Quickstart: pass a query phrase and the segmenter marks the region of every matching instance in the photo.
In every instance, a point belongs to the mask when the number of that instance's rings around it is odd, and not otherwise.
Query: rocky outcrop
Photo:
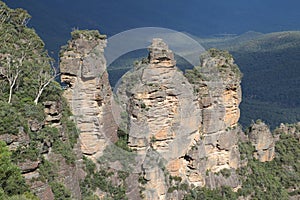
[[[80,139],[81,149],[84,154],[95,161],[102,153],[109,142],[116,141],[116,134],[117,128],[112,116],[111,105],[111,98],[112,92],[109,84],[107,71],[106,70],[106,61],[103,54],[106,43],[106,38],[97,32],[81,31],[74,31],[72,40],[68,42],[67,46],[61,52],[60,64],[61,76],[61,81],[67,85],[64,95],[69,103],[76,120],[77,126],[80,132]]]
[[[238,142],[238,136],[242,131],[237,123],[239,119],[240,113],[238,105],[241,101],[241,89],[240,84],[241,78],[241,74],[232,57],[228,52],[213,49],[201,55],[201,66],[188,71],[185,74],[191,84],[193,84],[194,92],[197,97],[198,102],[201,109],[202,119],[201,123],[200,136],[188,153],[189,158],[189,169],[187,175],[192,183],[202,186],[206,185],[213,188],[220,185],[215,183],[232,186],[231,187],[238,188],[239,182],[237,178],[231,179],[235,181],[221,181],[217,176],[207,175],[207,171],[215,173],[228,169],[237,169],[240,165],[240,157],[237,144]]]
[[[21,146],[27,146],[30,142],[30,138],[28,134],[24,132],[23,128],[21,126],[17,135],[8,134],[4,134],[0,135],[0,140],[4,141],[5,142],[9,145],[9,149],[13,151],[18,149]]]
[[[276,136],[278,136],[282,133],[294,135],[293,136],[298,139],[299,143],[300,141],[300,122],[293,124],[285,124],[281,123],[279,127],[275,130],[275,134],[279,134]],[[278,138],[279,140],[279,137]]]
[[[111,151],[113,157],[106,162],[114,170],[126,170],[136,167],[135,172],[131,171],[125,181],[131,185],[127,188],[127,196],[134,199],[140,198],[138,192],[146,199],[163,199],[178,198],[184,195],[181,190],[172,190],[173,184],[185,184],[189,186],[206,186],[213,189],[223,186],[230,186],[235,192],[242,186],[235,169],[246,165],[246,161],[241,162],[238,141],[250,141],[255,148],[254,156],[261,162],[271,161],[274,157],[275,141],[268,127],[263,122],[251,125],[249,134],[246,136],[238,125],[240,114],[239,105],[241,101],[241,88],[240,84],[242,75],[229,52],[212,49],[201,55],[201,65],[184,73],[177,69],[173,53],[161,39],[154,39],[149,49],[148,59],[138,62],[131,71],[125,74],[117,86],[115,92],[114,101],[112,101],[112,92],[109,83],[103,53],[106,41],[102,38],[86,38],[86,33],[75,38],[69,42],[67,48],[62,52],[61,63],[61,79],[67,86],[64,94],[72,109],[80,134],[80,148],[84,154],[94,160],[98,159],[103,153]],[[136,153],[122,153],[123,150],[111,143],[117,141],[117,129],[121,129],[123,136],[126,135],[128,147]],[[55,124],[59,105],[50,106],[46,104],[45,112],[49,114],[49,124]],[[131,159],[128,169],[124,169],[124,162],[115,158],[113,151],[119,152],[118,156],[125,156],[125,160]],[[67,172],[62,175],[69,176]]]
[[[46,115],[45,121],[45,125],[57,126],[61,125],[60,122],[62,115],[62,106],[60,102],[52,101],[47,101],[45,102],[44,103],[44,112]],[[36,122],[34,123],[35,122],[31,123],[31,130],[35,131],[40,129],[41,126]]]
[[[164,160],[167,171],[174,175],[185,176],[186,164],[184,157],[195,139],[199,134],[199,130],[201,123],[201,115],[200,108],[194,95],[192,86],[184,76],[182,72],[176,68],[173,53],[161,39],[154,39],[152,44],[149,48],[149,59],[148,63],[139,63],[133,72],[129,72],[123,77],[122,82],[117,89],[117,93],[121,105],[126,105],[123,109],[128,114],[127,123],[128,124],[127,130],[129,138],[128,143],[129,147],[136,150],[140,154],[148,154],[149,150],[157,152],[157,156]],[[146,160],[142,165],[144,177],[147,181],[146,187],[146,199],[158,199],[163,198],[166,194],[166,182],[162,166],[158,166]]]
[[[54,195],[50,185],[51,182],[58,182],[64,185],[71,193],[73,199],[81,199],[80,181],[84,178],[85,174],[82,162],[82,154],[79,147],[79,143],[74,145],[74,148],[64,148],[71,146],[68,134],[75,134],[77,133],[66,129],[66,123],[71,123],[66,118],[62,122],[63,111],[64,109],[60,100],[55,101],[47,101],[43,103],[44,107],[44,118],[41,122],[37,119],[28,119],[28,130],[21,127],[19,127],[19,131],[16,135],[8,134],[4,134],[0,135],[0,139],[6,142],[10,150],[15,152],[17,156],[14,159],[32,192],[40,199],[54,200]],[[60,151],[63,147],[66,155],[74,155],[73,162],[67,161],[66,156],[62,156]],[[67,152],[72,150],[75,152]],[[44,165],[46,161],[48,163]]]
[[[134,70],[125,74],[116,92],[120,106],[127,115],[124,119],[124,123],[129,125],[125,128],[129,138],[128,143],[129,147],[135,150],[140,154],[147,154],[149,150],[157,152],[164,162],[165,168],[145,161],[142,165],[144,179],[147,180],[145,195],[147,199],[165,199],[168,182],[165,181],[166,173],[176,177],[180,177],[182,181],[197,186],[207,185],[213,188],[223,185],[228,185],[238,188],[240,183],[236,175],[226,179],[219,176],[207,175],[207,171],[217,173],[225,169],[231,170],[239,167],[238,135],[241,131],[237,124],[239,117],[239,104],[241,100],[241,92],[240,83],[241,75],[232,58],[228,53],[212,50],[202,56],[202,66],[187,73],[185,78],[183,73],[177,69],[173,53],[161,39],[154,39],[149,49],[148,61],[141,62],[135,66]]]
[[[250,141],[255,148],[255,153],[254,151],[253,156],[257,159],[262,162],[270,161],[274,159],[275,155],[275,141],[273,136],[269,128],[265,123],[261,122],[257,122],[252,125],[249,130],[249,134],[248,136]]]
[[[212,49],[202,55],[201,56],[201,67],[195,67],[192,71],[187,71],[186,75],[191,83],[193,83],[195,92],[197,94],[199,103],[203,110],[203,132],[207,134],[211,134],[221,130],[225,130],[226,128],[235,127],[239,119],[240,115],[239,105],[241,101],[241,88],[240,84],[241,80],[241,74],[231,55],[228,52]]]

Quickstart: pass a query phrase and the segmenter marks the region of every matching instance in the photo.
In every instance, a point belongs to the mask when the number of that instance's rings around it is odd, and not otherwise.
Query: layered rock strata
[[[269,128],[265,123],[261,122],[257,122],[250,127],[249,135],[248,136],[250,141],[255,148],[255,153],[254,151],[253,156],[261,162],[265,162],[274,160],[275,154],[275,141],[273,136]]]
[[[149,49],[149,57],[136,64],[133,70],[125,74],[115,90],[115,104],[112,108],[112,92],[109,83],[103,53],[106,41],[103,37],[87,37],[86,33],[73,38],[62,52],[61,61],[61,79],[67,86],[64,95],[69,102],[80,132],[81,152],[95,161],[116,139],[117,126],[113,119],[116,119],[119,127],[128,137],[128,147],[135,151],[139,158],[143,158],[139,161],[138,174],[146,182],[140,187],[144,188],[143,196],[147,199],[169,199],[182,194],[168,193],[168,189],[173,183],[169,181],[170,177],[179,177],[181,183],[198,186],[207,186],[213,188],[225,185],[235,188],[240,187],[240,183],[234,169],[240,167],[240,161],[237,143],[238,135],[242,132],[237,123],[239,119],[240,112],[238,107],[241,101],[241,89],[240,84],[241,74],[232,57],[226,52],[212,49],[201,56],[201,66],[189,71],[184,74],[177,68],[173,53],[161,39],[154,39]],[[137,183],[132,184],[128,191],[128,195],[136,198]],[[111,163],[118,166],[122,161]],[[128,180],[136,176],[130,175]],[[119,111],[113,113],[113,109]]]
[[[111,99],[112,91],[108,79],[108,75],[106,69],[106,61],[103,54],[106,43],[106,38],[98,33],[96,34],[93,32],[83,31],[72,35],[73,37],[62,51],[60,61],[61,81],[66,84],[66,90],[63,92],[65,97],[69,103],[76,120],[77,126],[80,132],[80,141],[82,153],[95,161],[102,153],[109,142],[113,142],[117,139],[116,136],[117,127],[114,122],[111,110]]]
[[[238,139],[237,135],[241,131],[237,124],[239,117],[239,104],[241,100],[240,73],[232,58],[228,53],[212,50],[202,56],[202,66],[193,70],[185,76],[176,66],[173,53],[161,39],[154,39],[149,49],[148,62],[142,62],[136,65],[133,71],[129,72],[125,75],[116,91],[120,104],[128,115],[125,119],[126,128],[129,138],[128,144],[130,148],[134,149],[140,154],[147,154],[151,148],[164,160],[164,167],[147,162],[142,163],[143,176],[147,183],[144,187],[146,199],[164,199],[169,198],[166,189],[169,183],[165,179],[166,175],[180,177],[182,181],[198,186],[208,185],[213,188],[222,185],[239,186],[239,181],[233,170],[232,176],[228,178],[216,176],[213,174],[225,169],[231,170],[239,167],[239,153],[237,145]]]
[[[167,170],[174,175],[184,176],[184,171],[186,167],[184,157],[189,148],[193,143],[195,138],[199,136],[199,130],[201,123],[201,115],[200,108],[194,95],[192,86],[176,66],[173,53],[161,39],[154,39],[152,44],[149,48],[149,61],[146,63],[141,63],[136,66],[134,71],[127,73],[123,78],[116,92],[122,105],[125,105],[124,110],[128,113],[127,130],[129,137],[128,144],[130,148],[134,149],[140,154],[144,154],[148,157],[149,148],[158,153],[157,156],[164,160]],[[166,194],[167,187],[165,173],[159,165],[152,162],[147,162],[147,157],[142,165],[144,177],[147,181],[146,190],[146,199],[153,199],[163,198]]]
[[[235,189],[240,185],[237,177],[234,172],[228,181],[217,181],[220,179],[212,174],[207,172],[217,173],[223,170],[235,169],[239,167],[240,163],[239,153],[237,144],[238,142],[238,135],[241,131],[237,123],[240,115],[239,105],[241,101],[241,89],[240,84],[241,78],[241,74],[231,55],[228,52],[212,49],[201,56],[201,66],[193,68],[195,69],[186,72],[186,76],[193,85],[195,94],[201,109],[202,119],[200,133],[200,137],[187,154],[190,158],[189,165],[189,169],[187,175],[192,183],[201,186],[205,185],[212,188],[222,185],[229,185]]]

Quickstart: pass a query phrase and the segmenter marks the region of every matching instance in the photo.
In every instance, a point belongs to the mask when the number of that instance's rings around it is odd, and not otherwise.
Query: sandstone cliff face
[[[233,58],[226,52],[212,49],[201,56],[201,67],[195,67],[192,71],[187,71],[186,76],[193,85],[196,96],[202,112],[202,120],[200,132],[201,136],[193,147],[188,153],[191,158],[189,171],[192,178],[197,177],[198,181],[198,185],[202,186],[206,185],[213,188],[218,185],[216,182],[236,188],[239,184],[237,176],[233,173],[231,177],[232,181],[216,181],[219,179],[212,174],[208,177],[205,175],[207,171],[215,173],[225,169],[235,169],[239,167],[239,153],[237,144],[238,140],[238,135],[241,131],[237,123],[239,119],[240,113],[238,106],[241,101],[241,86],[240,88],[241,74],[238,68],[234,63]]]
[[[127,129],[129,137],[128,145],[140,154],[147,154],[150,148],[157,152],[159,157],[164,160],[167,170],[170,174],[184,177],[187,163],[184,157],[197,136],[198,138],[201,121],[201,115],[200,108],[194,95],[192,86],[175,65],[174,55],[164,42],[160,39],[154,39],[152,44],[149,48],[149,63],[140,63],[133,72],[126,74],[116,92],[122,104],[127,106],[123,107],[128,114],[128,125]],[[167,187],[166,179],[162,167],[146,161],[142,165],[144,177],[147,181],[146,187],[146,199],[161,199],[165,198]]]
[[[262,122],[260,122],[253,124],[250,128],[249,136],[248,136],[250,141],[255,148],[255,153],[254,151],[253,156],[257,159],[262,162],[270,161],[274,159],[275,155],[275,141],[271,132],[269,128],[266,124]]]
[[[108,142],[116,140],[116,132],[117,128],[111,112],[111,98],[112,92],[109,84],[107,71],[106,70],[106,61],[103,54],[106,43],[105,37],[98,35],[98,37],[93,36],[88,32],[83,32],[78,34],[70,41],[69,41],[67,46],[61,53],[60,63],[61,77],[61,81],[67,84],[67,88],[64,92],[64,95],[69,103],[76,120],[77,126],[80,132],[80,143],[82,152],[93,160],[97,159],[102,153]]]
[[[64,93],[72,109],[80,134],[80,150],[95,162],[100,157],[115,173],[119,170],[131,170],[126,180],[127,186],[127,196],[131,199],[139,199],[141,195],[145,199],[181,199],[185,192],[178,190],[170,190],[173,186],[182,184],[213,188],[224,186],[231,186],[235,191],[242,186],[235,169],[245,165],[240,159],[240,154],[238,148],[238,139],[245,141],[249,140],[255,148],[254,156],[262,162],[271,161],[274,157],[274,139],[267,126],[263,123],[253,124],[247,137],[238,125],[240,113],[239,106],[241,99],[241,74],[231,55],[227,52],[214,49],[210,50],[201,56],[201,65],[184,73],[177,69],[173,53],[161,39],[154,39],[149,49],[149,57],[136,64],[133,70],[125,74],[117,86],[114,95],[109,84],[103,53],[107,41],[103,38],[89,38],[85,35],[79,35],[68,43],[67,48],[62,52],[61,63],[62,82],[68,85]],[[128,146],[134,153],[127,152],[112,143],[117,141],[117,129],[121,129],[126,136]],[[59,126],[55,109],[46,105],[45,112],[52,116],[45,122],[55,126]],[[39,129],[33,121],[31,129]]]
[[[182,181],[198,186],[206,185],[213,188],[223,185],[229,185],[236,188],[240,184],[237,176],[233,170],[231,177],[225,177],[213,174],[225,169],[233,169],[239,168],[239,153],[237,145],[238,139],[237,134],[241,131],[237,125],[239,117],[239,104],[241,100],[240,73],[229,54],[213,50],[202,56],[202,69],[195,69],[185,77],[181,71],[177,69],[173,53],[161,39],[154,39],[152,44],[149,48],[148,62],[140,62],[133,71],[127,73],[123,78],[116,92],[123,109],[128,115],[125,120],[128,125],[126,129],[129,137],[128,145],[140,154],[147,154],[150,148],[157,152],[164,162],[165,168],[145,162],[142,165],[144,179],[147,180],[145,195],[146,199],[167,199],[176,194],[168,194],[166,190],[169,183],[165,179],[166,175],[180,177]]]

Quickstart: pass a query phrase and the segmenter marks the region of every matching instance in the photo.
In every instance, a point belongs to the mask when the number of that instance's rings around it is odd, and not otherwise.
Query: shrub
[[[28,186],[27,186],[19,168],[11,162],[11,153],[5,143],[6,142],[0,141],[0,188],[3,190],[0,193],[10,196],[13,195],[22,194],[27,191],[28,191]]]
[[[69,190],[65,188],[64,184],[57,182],[53,182],[51,183],[50,184],[51,188],[53,193],[56,200],[71,200],[71,194]]]

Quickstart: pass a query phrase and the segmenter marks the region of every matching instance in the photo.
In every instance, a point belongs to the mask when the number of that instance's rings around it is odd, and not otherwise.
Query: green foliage
[[[60,131],[62,131],[54,127],[46,126],[38,132],[32,133],[31,134],[31,141],[28,149],[32,149],[36,152],[36,156],[33,157],[37,157],[39,152],[38,143],[43,143],[44,141],[52,143],[53,151],[56,153],[60,154],[65,158],[67,163],[70,164],[70,163],[74,163],[75,159],[75,157],[74,153],[72,149],[77,140],[78,135],[77,132],[78,131],[70,132],[71,129],[76,129],[74,123],[69,120],[65,119],[66,120],[62,120],[62,124],[64,128],[65,127],[63,131],[68,135],[72,142],[62,140]],[[19,156],[23,157],[25,156],[24,152]],[[29,158],[34,155],[30,154]]]
[[[231,176],[231,172],[230,169],[225,169],[227,168],[223,169],[219,172],[225,177],[228,178]]]
[[[153,134],[150,139],[151,144],[152,143],[154,143],[158,140],[157,139]]]
[[[129,172],[122,171],[118,171],[118,177],[123,180],[124,183],[126,179],[129,175]]]
[[[54,181],[57,176],[56,171],[57,171],[57,167],[54,163],[47,161],[49,160],[43,159],[42,160],[42,161],[40,165],[39,166],[39,170],[40,176],[39,178],[44,182],[48,181],[49,182],[50,182]]]
[[[26,25],[27,20],[31,18],[29,14],[24,10],[19,8],[14,10],[7,7],[5,3],[1,1],[0,0],[1,18],[1,24],[7,24],[12,25],[17,27]]]
[[[141,106],[142,109],[146,109],[146,104],[144,103],[142,103]]]
[[[40,99],[40,102],[49,101],[57,101],[62,99],[62,93],[63,91],[60,84],[58,82],[52,81],[45,89]]]
[[[250,36],[243,36],[235,38],[231,42],[229,38],[225,38],[226,42],[215,38],[206,41],[207,49],[214,47],[230,50],[230,54],[232,54],[243,75],[242,84],[242,90],[243,100],[240,106],[241,110],[241,115],[240,122],[243,126],[247,126],[254,120],[261,118],[273,129],[281,123],[295,123],[300,120],[300,88],[297,84],[299,81],[299,73],[300,41],[300,31],[294,31],[292,32],[287,32],[273,33],[264,35],[255,33]],[[146,56],[148,52],[144,51],[142,52],[133,52],[127,55],[123,55],[120,59],[116,60],[108,69],[112,86],[132,67],[133,61]],[[197,66],[198,70],[186,70],[186,75],[190,83],[194,83],[200,79],[204,80],[209,78],[201,77],[201,73],[198,73],[201,67]],[[213,56],[219,55],[220,50],[210,50]],[[224,52],[224,57],[233,57]],[[232,68],[233,72],[238,73],[237,68]],[[197,88],[195,88],[195,93],[198,93]],[[210,40],[217,41],[211,43]]]
[[[131,152],[132,152],[132,150],[128,145],[128,134],[124,131],[122,129],[118,128],[117,133],[119,139],[118,140],[118,141],[114,144],[118,147],[126,151]]]
[[[241,160],[247,159],[248,160],[252,160],[253,158],[252,153],[253,153],[255,149],[250,142],[244,143],[240,142],[239,145],[239,149],[241,157]]]
[[[60,139],[56,140],[55,140],[53,144],[53,151],[57,153],[62,155],[66,160],[67,163],[70,164],[74,163],[76,158],[70,144],[66,142],[64,142]]]
[[[291,135],[282,134],[279,141],[276,142],[276,156],[274,160],[270,162],[262,163],[252,158],[253,149],[252,145],[248,143],[240,144],[240,152],[248,158],[248,163],[247,167],[241,168],[238,173],[243,177],[243,186],[238,192],[239,196],[250,196],[257,199],[271,199],[275,197],[280,197],[280,199],[288,199],[290,194],[288,192],[290,188],[296,188],[300,180],[300,164],[298,160],[300,153],[299,141]]]
[[[207,200],[230,200],[237,199],[237,194],[231,190],[231,188],[223,186],[223,187],[217,189],[211,190],[205,187],[201,188],[198,187],[189,191],[189,192],[186,196],[185,194],[184,200],[204,199]]]
[[[44,48],[44,44],[40,37],[36,33],[33,29],[26,26],[28,20],[30,16],[25,10],[19,9],[10,9],[3,3],[0,8],[1,17],[0,24],[0,42],[1,46],[0,51],[0,82],[1,88],[0,92],[1,100],[14,104],[19,104],[22,99],[34,101],[44,82],[54,75],[54,71],[50,64],[51,60]],[[49,89],[46,95],[48,96],[57,92]]]
[[[0,199],[7,200],[39,200],[35,195],[29,192],[25,192],[25,193],[21,195],[17,195],[9,196],[6,194],[4,192],[2,188],[0,188]]]
[[[195,84],[199,83],[201,81],[208,81],[207,76],[206,78],[202,72],[201,74],[201,67],[199,66],[195,66],[193,69],[185,70],[185,76],[188,80],[190,83]],[[194,89],[196,93],[198,92],[200,92],[195,89]]]
[[[208,50],[208,54],[212,57],[217,57],[221,56],[229,60],[232,59],[232,55],[227,51],[223,51],[215,48],[212,48]]]
[[[17,135],[19,132],[19,127],[23,127],[22,126],[24,123],[24,119],[21,115],[17,110],[17,109],[10,104],[3,102],[0,101],[0,108],[1,106],[0,115],[0,134],[12,134]]]
[[[26,160],[26,159],[34,161],[36,161],[40,155],[40,153],[39,142],[37,141],[32,140],[32,142],[31,140],[28,146],[26,146],[20,145],[14,152],[13,150],[13,155],[12,157],[14,162],[21,162]]]
[[[94,174],[96,170],[96,164],[91,160],[84,156],[83,158],[85,166],[86,172],[89,174]]]
[[[84,158],[84,162],[86,166],[87,174],[85,178],[80,184],[83,199],[95,199],[94,195],[93,197],[93,192],[97,190],[95,189],[100,189],[101,191],[106,192],[107,196],[106,196],[109,200],[110,198],[115,199],[127,199],[126,195],[125,180],[129,173],[120,171],[118,173],[119,177],[121,180],[119,181],[119,185],[114,185],[110,179],[111,175],[112,177],[112,172],[109,172],[108,169],[100,169],[97,171],[94,169],[96,168],[94,163],[90,160],[88,158]]]
[[[58,175],[57,170],[58,166],[56,164],[44,159],[42,153],[47,151],[48,145],[51,145],[53,152],[60,154],[65,158],[67,163],[72,164],[75,160],[75,156],[72,150],[77,142],[78,136],[78,132],[74,123],[70,118],[71,113],[65,100],[61,97],[62,91],[59,83],[53,81],[57,71],[52,67],[53,60],[49,57],[47,52],[44,48],[44,43],[34,30],[26,26],[27,21],[30,17],[27,12],[21,9],[10,9],[4,3],[0,1],[0,66],[0,134],[12,134],[18,136],[29,136],[29,141],[26,137],[24,141],[20,140],[16,150],[11,153],[6,150],[1,141],[0,156],[0,176],[3,176],[0,181],[2,190],[0,190],[0,199],[35,199],[35,196],[30,193],[23,193],[28,190],[19,169],[10,161],[17,163],[27,160],[37,160],[41,161],[39,165],[40,180],[44,182],[50,183],[56,199],[71,199],[70,192],[64,188],[62,184],[55,182]],[[51,101],[62,102],[62,106],[63,110],[61,122],[61,127],[56,128],[44,124],[45,118],[43,101]],[[40,124],[40,129],[34,132],[30,130],[30,125],[32,121]],[[39,91],[43,91],[39,97]],[[43,88],[48,81],[47,87]]]
[[[184,192],[188,192],[190,187],[189,187],[188,183],[184,182],[182,184],[182,178],[178,176],[172,176],[167,173],[165,174],[166,178],[168,175],[169,179],[169,186],[171,187],[169,187],[167,192],[169,193],[173,193],[174,191],[178,191],[180,190]]]
[[[79,138],[79,133],[76,126],[75,122],[71,119],[70,120],[70,116],[72,116],[72,113],[65,99],[63,97],[62,99],[62,109],[63,107],[62,115],[61,124],[62,122],[63,129],[62,131],[68,135],[68,141],[70,145],[71,148],[73,148],[77,142],[78,136]]]
[[[243,101],[241,104],[241,117],[240,121],[243,126],[250,124],[253,119],[261,118],[270,125],[272,129],[273,129],[281,123],[294,123],[300,120],[300,87],[296,85],[299,81],[299,68],[300,44],[299,42],[300,36],[299,32],[283,32],[277,33],[267,34],[257,39],[241,43],[235,48],[233,48],[231,52],[244,75],[242,84],[243,90]]]
[[[56,142],[59,143],[62,141],[59,138],[59,130],[54,127],[46,126],[38,132],[30,132],[29,137],[30,135],[30,141],[28,145],[27,146],[21,145],[13,152],[13,158],[15,162],[24,161],[25,159],[32,160],[36,160],[40,157],[41,151],[41,144],[45,141],[53,143],[54,141],[58,141]],[[54,150],[56,150],[55,147]]]
[[[100,31],[94,30],[75,30],[71,32],[72,40],[76,40],[76,39],[84,37],[90,39],[88,40],[97,39],[106,39],[106,35],[102,35],[98,32]]]
[[[136,152],[132,151],[133,152],[125,151],[122,149],[114,145],[108,145],[103,152],[103,154],[98,160],[99,163],[102,164],[118,161],[122,166],[122,169],[125,171],[131,171],[132,169],[132,161],[135,160],[137,155]]]
[[[145,176],[140,175],[138,179],[138,182],[143,185],[145,185],[148,181],[143,177]]]
[[[175,182],[179,182],[179,184],[182,180],[182,178],[178,176],[171,176],[170,174],[169,179],[169,180],[171,184],[174,179]]]
[[[22,194],[29,190],[22,175],[20,170],[17,166],[12,163],[11,158],[11,153],[6,145],[3,141],[0,141],[0,187],[2,190],[0,195],[5,195],[9,196]]]
[[[71,194],[69,190],[65,188],[65,186],[61,183],[57,182],[54,182],[50,183],[51,188],[53,193],[56,200],[71,200]]]
[[[247,159],[248,165],[237,170],[242,182],[242,186],[237,193],[231,191],[231,189],[227,187],[212,190],[205,188],[197,188],[190,190],[184,199],[236,199],[240,197],[255,199],[289,199],[291,195],[299,195],[300,169],[300,164],[299,160],[300,154],[300,149],[299,142],[293,135],[285,134],[281,134],[280,140],[276,142],[276,158],[272,161],[263,163],[253,158],[254,148],[251,143],[239,143],[239,150],[243,159]],[[230,175],[229,170],[221,170],[220,173],[226,177]],[[170,190],[171,191],[177,189],[174,185]]]
[[[24,98],[20,100],[20,103],[14,105],[22,115],[28,119],[35,120],[39,121],[37,122],[42,122],[45,118],[44,110],[44,106],[41,104],[36,105],[31,101],[25,101],[29,98]],[[23,125],[24,127],[24,124]]]

